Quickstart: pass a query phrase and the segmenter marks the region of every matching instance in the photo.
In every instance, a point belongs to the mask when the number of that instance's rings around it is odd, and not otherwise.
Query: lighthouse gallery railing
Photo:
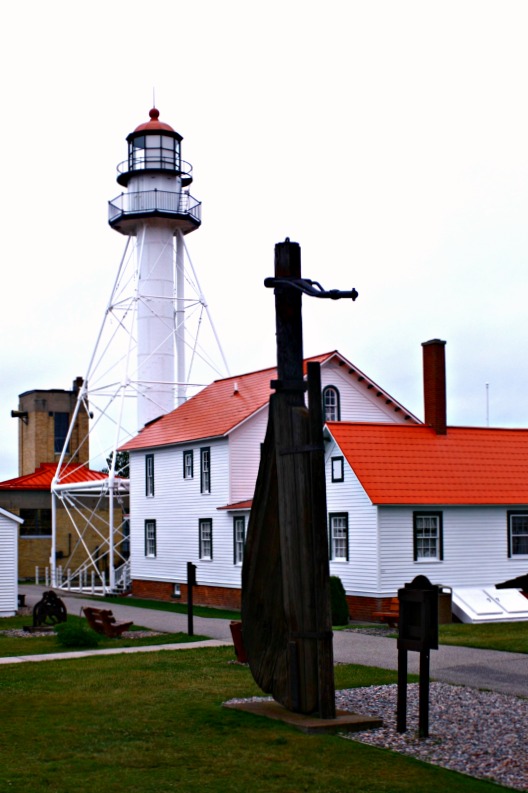
[[[109,202],[109,222],[111,223],[120,217],[137,214],[154,213],[172,214],[180,216],[188,216],[201,223],[201,203],[189,194],[185,192],[177,193],[155,189],[154,190],[123,193]]]

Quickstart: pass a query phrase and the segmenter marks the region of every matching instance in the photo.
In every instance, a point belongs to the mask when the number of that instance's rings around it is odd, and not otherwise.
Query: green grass
[[[528,622],[518,622],[504,623],[474,624],[468,624],[456,623],[439,626],[439,640],[441,644],[465,646],[483,649],[499,650],[507,652],[528,653]]]
[[[439,644],[473,647],[480,649],[496,650],[505,652],[528,653],[528,622],[520,622],[504,623],[474,624],[464,624],[460,623],[444,624],[439,626]],[[350,630],[359,630],[366,626],[357,624],[351,624],[345,629]],[[389,638],[398,638],[397,629],[386,634]],[[370,627],[380,627],[379,624],[371,624]],[[334,631],[343,629],[334,627]]]
[[[162,601],[143,599],[134,597],[104,596],[104,602],[124,606],[130,606],[155,610],[159,610],[182,614],[188,614],[187,604],[185,603]],[[193,605],[193,616],[200,617],[233,620],[240,620],[240,611]],[[101,602],[101,598],[94,597],[93,599]]]
[[[349,793],[469,793],[496,793],[500,787],[383,750],[331,736],[306,735],[286,725],[252,715],[222,708],[223,700],[261,694],[246,667],[229,663],[233,655],[229,647],[171,652],[98,657],[0,667],[0,721],[3,730],[0,745],[0,790],[15,793],[62,793],[69,790],[78,793],[174,793]],[[396,682],[396,672],[345,665],[336,667],[336,687]]]
[[[0,633],[0,657],[5,657],[75,651],[75,648],[67,648],[60,645],[55,633],[47,633],[40,636],[12,637]],[[190,637],[185,633],[165,633],[146,638],[108,638],[101,636],[100,641],[96,649],[103,649],[107,648],[158,645],[173,643],[182,643],[198,641],[207,637],[197,636]],[[24,616],[16,616],[16,617],[0,619],[0,630],[22,629],[26,625],[32,625],[32,617]],[[68,618],[68,623],[86,625],[86,619],[70,614]],[[131,631],[145,630],[140,627],[133,625]]]

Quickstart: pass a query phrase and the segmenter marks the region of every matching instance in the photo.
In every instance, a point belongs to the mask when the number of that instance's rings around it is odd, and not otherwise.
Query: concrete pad
[[[348,711],[338,710],[335,719],[322,719],[312,715],[308,715],[291,712],[277,702],[268,700],[246,701],[222,703],[224,707],[250,713],[286,723],[308,734],[318,734],[341,731],[353,732],[382,727],[384,722],[379,718],[355,714]]]

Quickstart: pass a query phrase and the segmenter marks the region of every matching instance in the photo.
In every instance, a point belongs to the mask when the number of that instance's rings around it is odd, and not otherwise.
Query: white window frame
[[[330,557],[331,561],[336,562],[348,562],[349,558],[349,517],[348,513],[329,513]]]
[[[193,479],[194,471],[194,456],[192,448],[191,450],[183,450],[183,479]]]
[[[200,449],[200,492],[203,494],[209,494],[211,491],[211,452],[210,447],[204,447]]]
[[[325,421],[340,421],[340,396],[339,391],[335,385],[328,385],[323,390],[323,415]]]
[[[154,454],[146,454],[145,459],[145,493],[147,498],[151,498],[154,497],[155,484],[154,477]]]
[[[155,558],[157,554],[157,541],[156,520],[150,519],[145,520],[145,556],[148,558]]]
[[[525,558],[528,554],[528,511],[508,511],[508,556]],[[518,527],[523,530],[514,533],[514,523],[520,520],[525,524]],[[525,548],[520,551],[516,549],[522,544]]]
[[[213,557],[213,523],[212,519],[209,518],[205,519],[199,519],[199,559],[207,561],[212,561]]]
[[[244,515],[238,515],[233,517],[233,532],[234,554],[234,565],[241,566],[243,562],[246,531],[246,521]]]
[[[438,562],[443,560],[443,517],[441,512],[435,511],[413,512],[413,529],[414,561],[423,563],[426,562]]]

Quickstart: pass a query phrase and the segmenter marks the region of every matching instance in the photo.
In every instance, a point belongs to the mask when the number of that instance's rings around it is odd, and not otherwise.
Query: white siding
[[[131,578],[182,583],[186,581],[186,566],[189,561],[197,565],[197,580],[200,585],[240,586],[240,567],[233,564],[233,515],[217,508],[227,505],[229,498],[228,467],[228,441],[223,439],[175,447],[134,452],[130,456],[131,492]],[[213,526],[213,560],[200,560],[198,523],[200,518],[211,518]],[[200,450],[204,447],[210,447],[211,471],[211,492],[207,494],[200,493]],[[156,520],[156,558],[146,558],[144,551],[144,520]],[[145,453],[154,453],[155,496],[145,497]],[[194,451],[194,475],[192,479],[183,479],[183,452],[190,449]]]
[[[230,503],[235,503],[249,499],[253,497],[260,459],[260,446],[264,439],[267,425],[269,411],[267,405],[236,429],[229,435],[230,465]]]
[[[326,451],[327,510],[329,514],[344,512],[348,514],[349,530],[349,562],[330,561],[330,573],[340,578],[347,594],[368,595],[375,593],[378,588],[378,541],[377,510],[371,503],[359,481],[347,462],[344,460],[344,482],[331,482],[331,456],[342,456],[339,448],[333,441]]]
[[[322,389],[329,385],[333,385],[339,390],[341,412],[340,421],[355,421],[401,423],[405,421],[405,414],[402,410],[396,411],[394,404],[387,406],[385,396],[377,396],[378,391],[375,387],[368,389],[365,380],[358,381],[358,374],[350,374],[347,366],[341,366],[332,362],[321,367],[321,377]]]
[[[490,584],[496,584],[525,573],[528,566],[528,557],[507,558],[507,507],[453,507],[431,506],[431,511],[441,511],[443,516],[443,561],[415,562],[413,558],[413,510],[426,511],[430,508],[416,507],[379,507],[380,541],[381,592],[395,594],[398,588],[420,574],[426,575],[432,583],[444,585],[448,587]]]
[[[186,564],[189,560],[197,565],[197,580],[200,585],[239,587],[241,567],[233,564],[233,514],[218,508],[252,498],[260,459],[260,448],[267,427],[268,409],[267,405],[229,434],[229,438],[134,452],[130,454],[131,569],[133,578],[178,583],[186,581]],[[346,466],[345,482],[332,485],[332,498],[328,511],[349,513],[349,563],[332,562],[332,573],[341,577],[348,593],[369,593],[378,586],[377,533],[377,514],[349,467]],[[331,362],[321,367],[322,386],[335,385],[339,391],[342,420],[402,422],[405,414],[385,404],[385,397],[377,397],[375,388],[370,389],[344,366]],[[213,520],[213,561],[199,560],[198,521],[201,517]],[[210,446],[212,493],[200,494],[199,449],[204,446]],[[156,558],[146,558],[144,551],[144,520],[156,520]],[[155,480],[155,494],[153,498],[145,497],[145,456],[148,452],[154,454]],[[194,451],[194,476],[192,480],[183,479],[183,452],[190,449]]]
[[[15,615],[18,607],[18,531],[19,521],[4,510],[0,510],[0,546],[1,550],[0,557],[0,617],[6,617]]]

